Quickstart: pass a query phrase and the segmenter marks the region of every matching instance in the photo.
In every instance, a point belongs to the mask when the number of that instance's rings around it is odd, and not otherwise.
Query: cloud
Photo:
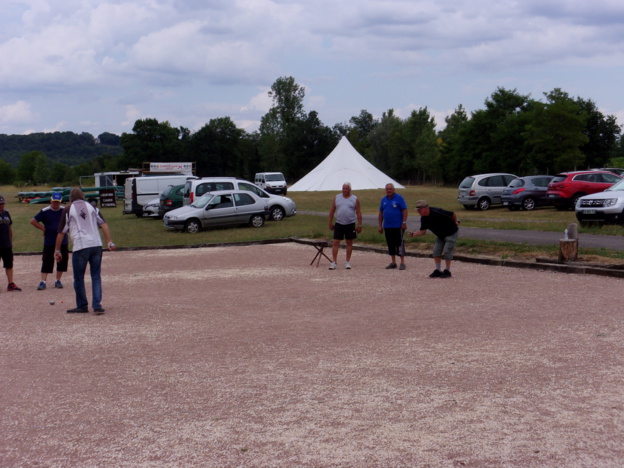
[[[0,106],[0,124],[5,124],[9,123],[16,124],[23,124],[30,123],[39,118],[38,114],[34,113],[31,108],[31,104],[21,100],[14,103],[3,106]]]

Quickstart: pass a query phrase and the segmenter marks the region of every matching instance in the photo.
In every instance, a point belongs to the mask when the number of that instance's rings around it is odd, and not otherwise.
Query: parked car
[[[294,201],[288,197],[270,194],[252,183],[248,181],[231,177],[209,177],[207,178],[194,178],[186,181],[183,193],[183,203],[185,206],[190,204],[197,198],[205,193],[216,190],[247,190],[268,201],[270,215],[269,219],[279,221],[296,214],[296,205]]]
[[[481,210],[485,210],[489,209],[491,205],[502,203],[501,198],[503,191],[516,176],[512,174],[504,173],[490,173],[488,174],[483,174],[466,177],[459,186],[458,201],[467,209],[477,208]]]
[[[165,214],[163,218],[164,226],[171,229],[183,230],[189,233],[196,233],[206,228],[222,226],[247,224],[253,227],[260,227],[264,225],[265,220],[269,215],[268,205],[267,201],[248,191],[237,191],[227,190],[210,192],[195,200],[192,204],[175,209]]]
[[[501,198],[503,206],[507,206],[510,210],[519,209],[530,211],[539,206],[543,206],[552,204],[546,195],[548,185],[554,176],[550,175],[537,175],[535,176],[519,177],[515,179],[503,190]]]
[[[624,178],[602,192],[597,193],[581,197],[576,205],[575,210],[576,217],[580,224],[585,227],[593,225],[600,226],[604,224],[624,224]]]
[[[143,216],[152,217],[159,217],[160,198],[156,198],[149,201],[143,205],[142,212]]]
[[[172,210],[183,206],[183,197],[184,183],[179,185],[171,185],[166,187],[160,195],[159,200],[159,217],[163,217],[165,213]]]
[[[586,195],[604,191],[616,182],[622,179],[621,177],[613,173],[605,171],[590,171],[576,171],[563,173],[555,175],[548,187],[547,196],[552,202],[557,210],[563,210],[576,207],[578,199]]]

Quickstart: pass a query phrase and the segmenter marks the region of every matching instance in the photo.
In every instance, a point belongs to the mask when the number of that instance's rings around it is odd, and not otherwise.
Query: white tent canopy
[[[344,135],[339,143],[331,153],[316,167],[305,176],[292,186],[288,188],[288,192],[297,191],[340,191],[344,182],[350,182],[353,190],[385,188],[386,184],[391,183],[397,188],[405,188],[379,170],[358,153]]]

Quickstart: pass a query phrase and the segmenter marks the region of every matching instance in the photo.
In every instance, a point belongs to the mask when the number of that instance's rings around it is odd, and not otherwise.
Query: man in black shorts
[[[362,225],[362,217],[360,203],[357,197],[351,193],[351,183],[345,182],[342,187],[342,193],[337,195],[333,200],[329,215],[329,229],[333,231],[332,256],[332,261],[329,267],[330,270],[335,270],[337,266],[337,257],[340,243],[344,238],[346,241],[346,256],[345,269],[351,269],[350,260],[352,252],[352,246],[353,240],[357,237],[357,233],[361,233]],[[336,215],[336,224],[333,224],[334,215]]]

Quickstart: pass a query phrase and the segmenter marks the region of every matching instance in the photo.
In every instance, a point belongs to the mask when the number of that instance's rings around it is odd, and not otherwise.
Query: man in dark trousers
[[[428,229],[437,237],[433,250],[433,255],[436,268],[430,276],[432,278],[449,278],[452,276],[451,271],[451,263],[459,230],[457,226],[461,223],[456,217],[455,213],[440,208],[430,207],[425,200],[420,200],[415,204],[421,218],[421,227],[419,231],[408,234],[412,237],[425,235]],[[446,267],[444,271],[441,271],[442,258],[444,258]]]

